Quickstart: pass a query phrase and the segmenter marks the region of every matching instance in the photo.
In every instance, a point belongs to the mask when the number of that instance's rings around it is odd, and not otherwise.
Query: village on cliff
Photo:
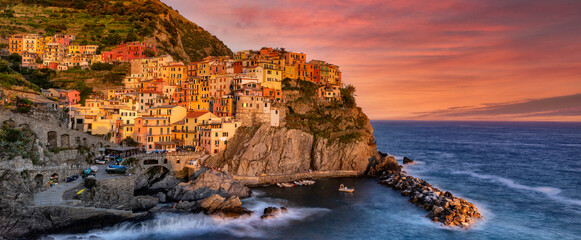
[[[198,62],[185,63],[174,60],[170,55],[160,55],[155,45],[139,42],[130,42],[119,45],[108,51],[99,52],[97,45],[74,45],[75,36],[61,34],[49,37],[32,34],[17,34],[10,37],[8,48],[10,54],[19,54],[22,59],[21,68],[38,69],[48,68],[57,71],[66,71],[70,69],[90,69],[96,65],[114,62],[130,62],[130,74],[123,79],[122,87],[95,89],[93,93],[83,100],[78,90],[49,88],[41,90],[41,95],[15,91],[3,94],[4,105],[14,103],[14,97],[26,98],[38,108],[48,111],[66,111],[68,115],[68,128],[103,137],[113,143],[134,147],[144,152],[169,152],[185,150],[214,155],[223,151],[229,139],[233,137],[238,127],[260,123],[279,127],[284,118],[281,114],[281,103],[285,101],[283,94],[284,81],[290,79],[308,81],[316,84],[319,101],[331,102],[341,100],[342,79],[339,67],[319,60],[307,61],[306,54],[291,52],[281,49],[263,48],[258,51],[240,51],[231,56],[209,56]]]

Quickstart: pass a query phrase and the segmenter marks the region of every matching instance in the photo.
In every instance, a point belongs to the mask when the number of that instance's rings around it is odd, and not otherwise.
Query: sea
[[[413,121],[372,121],[379,151],[394,155],[400,164],[404,156],[414,159],[417,164],[405,166],[404,170],[409,174],[423,179],[442,190],[446,190],[475,204],[485,218],[469,229],[450,228],[430,221],[426,216],[427,212],[409,202],[397,192],[378,184],[373,178],[342,178],[319,180],[312,186],[300,186],[292,188],[260,187],[253,189],[254,195],[242,201],[244,206],[260,214],[267,206],[286,207],[289,212],[276,218],[262,221],[259,214],[237,220],[226,220],[198,214],[160,213],[148,220],[137,222],[127,222],[103,229],[94,229],[84,233],[66,233],[51,235],[54,239],[87,239],[93,237],[108,239],[581,239],[581,123],[521,122],[435,122]],[[336,191],[340,183],[355,188],[355,193],[345,193]]]

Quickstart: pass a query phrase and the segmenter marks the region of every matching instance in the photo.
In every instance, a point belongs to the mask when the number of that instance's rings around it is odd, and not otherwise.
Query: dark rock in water
[[[261,217],[261,220],[264,220],[276,217],[282,213],[288,213],[288,210],[284,207],[279,208],[275,207],[268,207],[264,209],[263,214]]]
[[[403,164],[414,164],[415,162],[415,161],[407,157],[404,157],[403,160]]]
[[[281,212],[281,210],[279,208],[275,207],[269,207],[265,208],[263,213],[264,215],[273,214],[277,214]]]
[[[396,160],[394,156],[388,156],[386,157],[382,157],[381,159],[377,160],[378,159],[373,159],[369,164],[369,168],[367,169],[366,174],[370,176],[380,176],[386,173],[391,172],[400,173],[401,171],[401,167]]]
[[[409,176],[402,172],[398,173],[391,171],[387,174],[379,177],[379,183],[390,187],[395,190],[400,191],[402,196],[407,196],[411,202],[429,212],[427,217],[436,222],[440,222],[447,226],[459,226],[463,228],[467,228],[472,224],[474,220],[482,218],[477,208],[472,204],[463,199],[455,197],[449,192],[432,187],[430,184],[423,180]]]
[[[227,199],[224,198],[217,194],[216,194],[204,199],[199,202],[199,206],[203,209],[206,214],[219,215],[226,217],[235,218],[240,217],[244,215],[250,215],[252,212],[245,208],[241,207],[241,203],[240,199],[236,196],[231,196]]]

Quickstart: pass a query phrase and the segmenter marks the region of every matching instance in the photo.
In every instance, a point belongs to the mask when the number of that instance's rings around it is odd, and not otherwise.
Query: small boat
[[[316,181],[310,180],[303,180],[302,183],[304,185],[313,185],[315,182]]]
[[[283,188],[284,186],[280,183],[276,183],[277,186]]]
[[[298,186],[302,186],[304,184],[300,181],[294,181],[293,183]]]
[[[96,166],[91,166],[90,168],[92,172],[96,172],[94,173],[98,172],[98,169],[100,169]]]
[[[338,190],[343,192],[347,192],[351,193],[354,192],[354,188],[349,188],[345,186],[342,184],[341,184]]]
[[[101,164],[102,165],[106,164],[106,161],[103,159],[96,159],[95,162],[97,164]]]
[[[285,187],[289,188],[294,186],[294,184],[292,183],[281,183],[283,187]]]
[[[123,174],[127,172],[127,168],[126,166],[110,165],[104,170],[108,173],[118,173]]]

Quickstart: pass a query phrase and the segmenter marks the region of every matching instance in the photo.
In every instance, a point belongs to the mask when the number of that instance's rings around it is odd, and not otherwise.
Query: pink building
[[[131,42],[116,46],[115,48],[110,51],[106,51],[101,54],[101,59],[103,62],[118,61],[130,61],[134,59],[142,58],[146,58],[145,51],[148,49],[153,51],[157,54],[157,50],[155,46],[150,44],[139,42]]]
[[[80,99],[80,92],[76,90],[58,90],[59,94],[59,98],[61,103],[68,104],[75,104],[79,103]]]
[[[56,43],[60,44],[64,46],[69,46],[72,41],[75,40],[75,36],[73,35],[58,34],[54,36],[54,43]]]

